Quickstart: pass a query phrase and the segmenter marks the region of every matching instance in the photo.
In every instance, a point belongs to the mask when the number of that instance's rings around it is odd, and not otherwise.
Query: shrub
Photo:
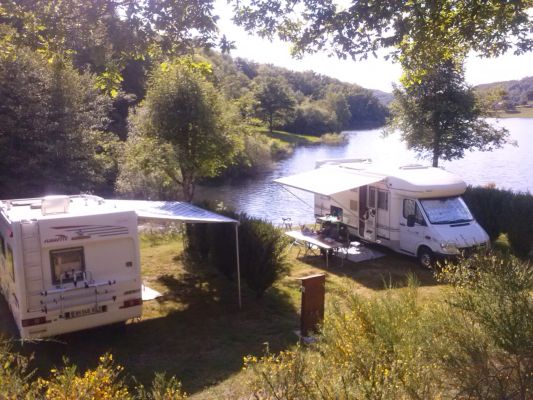
[[[227,210],[213,210],[224,214],[229,217],[240,221],[239,230],[239,250],[241,274],[250,289],[256,292],[257,296],[261,297],[265,290],[288,271],[288,265],[286,261],[286,249],[289,244],[282,232],[267,221],[251,217],[243,213],[239,215]],[[236,251],[234,226],[227,224],[188,224],[186,231],[187,235],[187,244],[186,248],[187,254],[199,261],[207,261],[210,266],[217,269],[230,279],[234,278],[236,261]],[[203,204],[204,207],[213,209],[214,207]]]
[[[306,103],[297,107],[294,119],[283,127],[286,131],[294,133],[319,136],[328,132],[334,132],[339,130],[336,113],[325,106],[327,105],[318,102]]]
[[[438,276],[440,280],[451,284],[453,288],[449,296],[450,302],[446,314],[440,317],[441,329],[439,335],[441,339],[434,348],[435,353],[439,355],[444,370],[456,392],[462,398],[511,399],[527,399],[533,397],[533,266],[511,257],[487,256],[480,255],[469,258],[458,265],[447,265]]]
[[[486,231],[492,241],[496,240],[501,233],[506,232],[511,213],[512,192],[493,188],[479,187],[473,187],[469,186],[463,196],[463,198],[471,211],[473,215],[480,224]]]
[[[48,379],[38,378],[38,385],[47,399],[84,399],[88,400],[111,399],[131,399],[132,397],[123,381],[119,376],[122,372],[123,368],[114,364],[110,353],[100,357],[98,366],[93,370],[87,370],[84,374],[79,374],[76,366],[66,363],[62,370],[51,369],[52,376]]]
[[[476,219],[485,229],[490,236],[491,240],[495,240],[501,233],[507,233],[510,244],[514,252],[518,255],[524,257],[529,254],[533,246],[533,196],[527,193],[515,193],[510,191],[492,188],[473,187],[469,187],[463,196],[464,199]]]
[[[254,372],[249,382],[256,398],[337,399],[435,398],[439,396],[441,383],[438,367],[431,358],[432,333],[428,321],[432,311],[429,306],[418,303],[416,286],[412,286],[394,295],[392,291],[370,300],[361,298],[351,290],[344,291],[346,303],[338,303],[325,321],[321,335],[317,337],[315,343],[306,348],[298,348],[275,355],[268,354],[260,359],[245,357],[245,367]]]
[[[0,399],[31,399],[36,398],[36,392],[31,379],[33,375],[28,366],[29,361],[28,358],[12,352],[9,342],[0,339]]]
[[[533,196],[529,194],[520,193],[518,194],[514,194],[511,206],[511,214],[509,226],[507,227],[508,239],[515,254],[524,257],[530,255],[533,248]]]
[[[242,275],[248,286],[251,289],[260,297],[273,283],[288,272],[288,264],[286,260],[287,255],[286,250],[289,243],[282,231],[276,228],[270,222],[260,219],[251,217],[243,213],[239,217],[240,222],[239,237],[239,244]]]

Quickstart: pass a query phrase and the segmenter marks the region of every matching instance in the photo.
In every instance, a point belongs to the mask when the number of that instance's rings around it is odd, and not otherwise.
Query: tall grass
[[[424,399],[447,398],[533,399],[533,268],[529,265],[512,258],[506,259],[494,256],[478,256],[457,266],[449,265],[439,273],[439,278],[451,286],[444,299],[420,303],[416,283],[412,280],[406,289],[388,291],[371,299],[363,298],[349,291],[344,292],[345,301],[336,303],[314,344],[275,355],[267,353],[263,358],[248,357],[245,361],[246,368],[253,372],[249,384],[250,390],[257,398],[266,399],[360,399]]]

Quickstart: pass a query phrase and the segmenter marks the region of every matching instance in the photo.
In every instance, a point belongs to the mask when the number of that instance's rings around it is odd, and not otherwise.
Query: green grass
[[[183,244],[177,236],[143,237],[141,252],[144,283],[164,294],[163,298],[145,303],[142,320],[128,323],[125,329],[106,327],[65,335],[54,340],[35,344],[26,343],[20,348],[24,354],[34,354],[33,365],[40,374],[46,374],[52,367],[61,365],[63,357],[67,357],[82,369],[96,366],[98,356],[110,351],[117,362],[125,367],[126,373],[148,385],[156,371],[164,371],[169,375],[175,375],[182,381],[184,389],[196,399],[238,398],[238,392],[245,374],[242,370],[242,359],[247,354],[261,355],[267,342],[271,352],[293,347],[297,340],[294,332],[299,327],[300,284],[297,278],[320,272],[327,273],[326,299],[328,304],[339,299],[342,288],[348,287],[365,296],[370,296],[389,284],[400,289],[406,284],[406,274],[414,274],[420,282],[420,298],[431,299],[439,295],[440,289],[430,271],[421,269],[413,259],[388,252],[381,259],[355,264],[346,261],[342,267],[335,258],[327,270],[321,257],[296,258],[297,248],[293,248],[290,258],[292,265],[291,274],[267,291],[263,299],[257,300],[254,293],[243,289],[243,310],[238,310],[236,283],[227,281],[216,272],[201,265],[193,265],[182,256]],[[3,300],[0,305],[0,321],[7,321],[9,313]],[[13,322],[9,321],[0,328],[6,334],[13,334]]]
[[[496,114],[496,117],[501,118],[533,118],[533,106],[526,107],[520,106],[516,108],[516,111],[509,112],[505,111],[501,111]]]
[[[295,134],[283,131],[274,130],[271,134],[267,128],[258,128],[258,131],[267,135],[274,139],[276,139],[286,143],[297,145],[308,145],[317,144],[321,143],[321,138],[316,136],[308,135]]]

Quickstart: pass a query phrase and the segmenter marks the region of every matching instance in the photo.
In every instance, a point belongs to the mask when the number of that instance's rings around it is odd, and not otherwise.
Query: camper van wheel
[[[430,268],[433,266],[434,260],[434,255],[431,249],[427,248],[429,247],[422,246],[418,251],[418,260],[421,266],[425,268]]]

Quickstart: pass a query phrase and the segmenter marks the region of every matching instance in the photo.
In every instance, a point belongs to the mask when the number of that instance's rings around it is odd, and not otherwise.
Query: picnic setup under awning
[[[238,291],[238,298],[239,308],[242,308],[240,269],[238,230],[239,221],[230,218],[201,208],[185,202],[171,201],[124,200],[106,199],[105,202],[114,208],[126,211],[135,211],[139,218],[148,219],[160,222],[203,223],[227,223],[234,224],[235,228],[236,248],[236,262]]]

